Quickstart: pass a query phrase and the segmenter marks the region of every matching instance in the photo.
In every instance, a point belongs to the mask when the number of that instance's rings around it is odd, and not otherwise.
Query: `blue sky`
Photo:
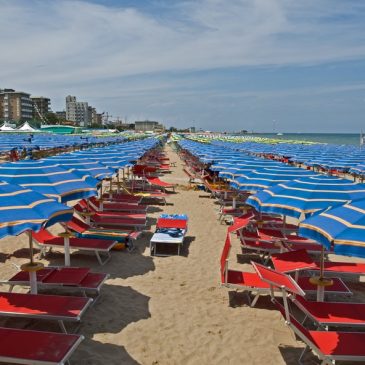
[[[115,117],[132,121],[139,119],[156,119],[169,126],[185,127],[194,126],[208,130],[234,131],[244,129],[260,132],[278,132],[358,132],[365,127],[365,1],[351,0],[181,0],[106,0],[102,1],[0,0],[0,42],[1,46],[0,69],[0,87],[9,87],[52,98],[52,110],[64,110],[64,97],[69,94],[76,95],[80,101],[87,101],[101,111],[107,111]]]

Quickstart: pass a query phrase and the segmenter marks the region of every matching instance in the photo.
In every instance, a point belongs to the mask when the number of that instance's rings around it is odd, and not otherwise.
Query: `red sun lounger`
[[[270,284],[262,280],[257,273],[239,271],[229,269],[229,262],[228,258],[231,247],[231,242],[229,234],[227,234],[224,246],[222,252],[220,262],[221,282],[222,286],[225,286],[229,288],[242,289],[247,292],[250,304],[253,308],[261,295],[266,295],[270,294]],[[334,286],[326,288],[326,294],[352,294],[340,279],[334,279]],[[310,282],[310,277],[300,277],[298,280],[298,284],[303,291],[313,294],[316,293],[317,287]],[[248,293],[257,293],[252,301]]]
[[[63,289],[72,290],[76,292],[80,292],[85,296],[90,293],[95,297],[99,296],[102,287],[109,276],[108,274],[91,272],[89,268],[69,267],[46,267],[41,270],[37,271],[37,284],[40,289]],[[0,282],[10,286],[10,293],[15,286],[19,285],[24,286],[29,286],[29,274],[23,271],[19,271],[8,280]]]
[[[348,361],[365,363],[365,332],[346,332],[324,331],[312,331],[307,329],[295,319],[292,315],[288,313],[283,305],[276,300],[273,300],[277,308],[285,319],[285,322],[293,331],[306,345],[306,346],[297,362],[301,364],[301,359],[308,350],[312,350],[321,361],[321,365],[328,365],[333,364],[337,361]]]
[[[30,319],[37,319],[54,320],[58,322],[63,332],[67,333],[64,323],[66,321],[79,322],[83,314],[91,303],[92,299],[83,297],[78,297],[54,295],[28,294],[22,293],[10,293],[0,292],[0,316],[9,317],[20,317]]]
[[[294,280],[291,276],[276,271],[256,263],[252,263],[253,266],[261,279],[274,287],[280,288],[286,292],[282,294],[285,302],[288,296],[287,293],[295,294],[289,296],[291,299],[304,314],[318,325],[321,329],[328,329],[329,326],[334,327],[344,326],[355,327],[365,327],[365,304],[359,303],[355,303],[319,302],[312,302],[304,299],[305,293],[299,285]]]
[[[85,200],[81,200],[73,207],[78,211],[87,212],[91,213],[95,216],[99,216],[101,218],[112,218],[114,219],[123,218],[139,220],[146,220],[146,213],[126,212],[101,211],[96,210],[92,205],[88,205],[86,201]]]
[[[80,335],[59,333],[44,332],[29,330],[6,328],[0,327],[0,361],[9,364],[44,365],[62,365],[66,363],[74,352],[84,337]]]
[[[95,211],[108,212],[108,211],[113,212],[120,212],[139,213],[146,214],[147,210],[147,205],[138,204],[138,203],[119,202],[103,200],[102,202],[94,197],[90,197],[92,198],[89,198],[89,203]]]
[[[175,191],[176,184],[173,184],[165,182],[161,180],[157,177],[151,177],[147,176],[146,178],[149,184],[153,186],[155,186],[161,188],[165,191],[169,188],[173,189],[174,193]]]
[[[70,230],[74,232],[81,238],[92,238],[108,240],[116,241],[121,242],[127,242],[137,239],[141,235],[141,231],[125,230],[119,230],[113,229],[109,230],[104,228],[103,229],[93,228],[78,218],[74,216],[71,220],[65,224],[65,228]]]
[[[112,241],[103,239],[87,238],[69,237],[70,250],[71,249],[82,251],[90,251],[94,252],[100,264],[103,265],[111,259],[110,251],[117,241]],[[64,238],[52,235],[50,232],[45,229],[42,229],[38,232],[32,232],[32,237],[41,248],[41,254],[45,254],[46,248],[60,248],[64,247]],[[106,257],[103,260],[101,254]]]
[[[320,269],[320,263],[314,262],[308,254],[306,250],[296,250],[298,251],[293,251],[277,254],[272,255],[271,259],[273,263],[276,270],[280,272],[291,272],[303,270],[307,270],[311,271]],[[365,275],[365,263],[341,262],[324,262],[324,268],[325,272],[330,273],[344,274],[361,275]]]

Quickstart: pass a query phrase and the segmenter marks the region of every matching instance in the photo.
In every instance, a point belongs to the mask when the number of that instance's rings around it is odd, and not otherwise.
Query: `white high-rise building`
[[[88,103],[86,102],[77,102],[76,97],[70,95],[66,97],[66,119],[70,121],[72,121],[83,127],[85,127],[89,126],[90,122],[88,107]]]

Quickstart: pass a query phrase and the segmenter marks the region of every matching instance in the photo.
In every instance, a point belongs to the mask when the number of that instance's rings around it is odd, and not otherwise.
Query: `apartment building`
[[[89,106],[87,102],[78,102],[76,98],[76,96],[72,96],[70,95],[66,97],[66,119],[75,123],[82,127],[87,127],[91,124],[91,120],[90,115]]]
[[[30,99],[30,94],[12,89],[0,89],[0,118],[6,120],[22,121],[31,120],[33,117],[33,102],[31,98]]]
[[[50,98],[45,97],[41,96],[32,96],[31,99],[33,102],[34,111],[33,109],[34,119],[39,119],[39,118],[43,120],[50,111],[50,102],[51,102]]]

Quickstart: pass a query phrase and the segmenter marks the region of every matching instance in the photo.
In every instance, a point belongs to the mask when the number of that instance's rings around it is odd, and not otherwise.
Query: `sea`
[[[351,145],[360,146],[360,134],[334,133],[283,133],[282,135],[278,135],[275,133],[256,133],[252,135],[263,137],[272,138],[286,140],[290,140],[307,141],[325,143],[341,145]]]

